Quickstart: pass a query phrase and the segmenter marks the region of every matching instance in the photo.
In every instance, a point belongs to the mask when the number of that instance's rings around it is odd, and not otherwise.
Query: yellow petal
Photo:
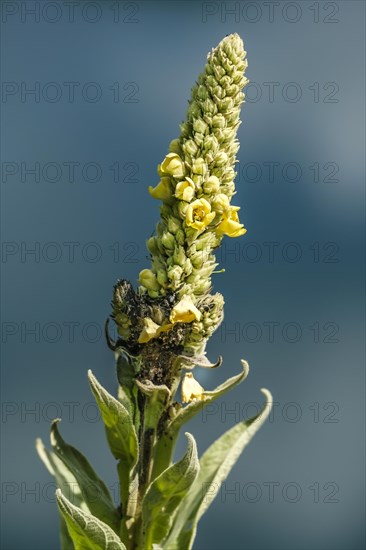
[[[170,330],[173,325],[172,324],[168,324],[161,326],[155,323],[151,318],[147,317],[148,318],[144,318],[144,327],[138,339],[138,343],[147,343],[152,339],[157,337],[163,332]]]
[[[204,389],[194,378],[192,373],[186,373],[182,381],[181,393],[182,395],[182,403],[188,403],[194,400],[204,400]]]
[[[244,225],[240,223],[239,219],[238,214],[239,207],[232,206],[228,212],[225,212],[222,220],[216,230],[218,234],[225,234],[230,237],[237,237],[245,234],[247,231],[244,227]]]
[[[189,202],[193,199],[195,191],[195,185],[191,178],[185,178],[187,179],[178,183],[175,189],[175,196],[178,198],[187,202]]]
[[[189,323],[195,320],[201,320],[201,312],[197,309],[189,295],[185,295],[173,308],[170,315],[170,320],[173,324],[178,322]]]
[[[162,173],[171,175],[178,178],[184,176],[184,165],[181,159],[178,154],[174,153],[169,153],[165,158],[161,164],[160,169]]]
[[[215,212],[211,212],[211,206],[209,202],[205,199],[198,199],[189,204],[186,213],[186,226],[192,227],[196,229],[201,230],[211,223],[215,216]]]

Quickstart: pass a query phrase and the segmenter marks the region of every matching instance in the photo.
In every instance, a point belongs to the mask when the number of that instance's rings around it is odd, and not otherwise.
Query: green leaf
[[[135,429],[130,415],[126,408],[116,399],[109,394],[99,383],[89,369],[88,375],[91,388],[101,413],[102,418],[105,425],[107,438],[111,451],[115,458],[120,460],[118,467],[120,482],[121,501],[124,508],[127,504],[130,482],[133,475],[133,471],[138,459],[138,442]]]
[[[62,494],[59,488],[56,493],[58,507],[65,521],[76,550],[126,550],[126,548],[120,539],[110,527],[95,517],[91,514],[86,512],[75,506],[67,499]]]
[[[205,355],[197,355],[191,356],[181,355],[177,357],[177,361],[181,364],[180,365],[186,369],[191,370],[196,366],[199,366],[205,368],[217,368],[221,366],[222,362],[222,358],[220,355],[215,363],[210,362]]]
[[[122,404],[129,412],[133,420],[136,431],[138,433],[140,422],[140,413],[138,405],[138,390],[136,384],[136,376],[141,367],[141,358],[138,356],[131,356],[126,350],[118,349],[117,368],[117,376],[119,384],[118,391],[118,398]]]
[[[144,430],[152,428],[151,429],[155,430],[161,416],[166,409],[168,401],[171,397],[171,393],[169,389],[166,385],[156,385],[147,379],[146,381],[136,381],[137,385],[140,390],[146,397],[146,403],[144,409]]]
[[[147,434],[154,443],[149,447],[153,449],[154,456],[153,461],[152,479],[154,479],[170,465],[170,454],[167,455],[159,445],[160,437],[157,437],[157,428],[162,415],[168,410],[168,404],[171,400],[172,396],[171,392],[166,385],[155,385],[150,381],[147,380],[143,382],[137,380],[137,385],[140,391],[145,397],[145,401],[143,411],[143,426],[144,434]],[[149,460],[153,457],[145,457]]]
[[[144,548],[151,548],[152,543],[160,543],[167,535],[172,525],[177,507],[185,496],[197,477],[199,470],[199,464],[195,440],[191,434],[186,433],[188,440],[188,450],[181,460],[167,469],[158,477],[153,482],[150,486],[144,498],[142,508],[143,530],[145,534],[145,544]]]
[[[189,550],[192,546],[195,536],[198,521],[214,499],[223,483],[243,450],[269,415],[272,403],[272,396],[268,390],[261,389],[266,398],[266,404],[260,413],[251,419],[241,422],[229,430],[210,446],[200,460],[200,472],[191,489],[179,508],[173,527],[164,545],[164,549],[175,550]]]
[[[103,421],[106,427],[107,436],[112,453],[118,459],[126,459],[132,466],[136,463],[138,454],[138,443],[136,433],[130,416],[126,408],[116,399],[107,392],[99,383],[89,369],[88,375],[91,388],[101,413]]]
[[[49,472],[55,479],[58,488],[62,490],[63,493],[67,494],[72,503],[86,510],[87,512],[88,509],[82,497],[81,491],[75,478],[60,459],[51,451],[47,450],[41,439],[37,438],[36,441],[36,449],[39,456]],[[60,534],[61,550],[74,550],[74,546],[67,529],[65,521],[62,515],[60,513]]]
[[[72,446],[67,444],[62,438],[58,430],[58,418],[51,424],[51,442],[52,448],[57,457],[61,460],[76,479],[82,495],[82,499],[86,504],[91,513],[116,530],[118,529],[118,518],[114,503],[108,489],[104,483],[97,475],[88,461],[82,453]]]

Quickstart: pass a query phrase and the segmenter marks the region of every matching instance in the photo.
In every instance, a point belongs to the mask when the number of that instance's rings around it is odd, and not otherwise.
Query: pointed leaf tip
[[[57,503],[60,511],[66,523],[68,531],[76,549],[91,550],[126,550],[124,545],[121,540],[113,530],[106,524],[91,514],[72,504],[62,493],[59,488],[56,492]]]

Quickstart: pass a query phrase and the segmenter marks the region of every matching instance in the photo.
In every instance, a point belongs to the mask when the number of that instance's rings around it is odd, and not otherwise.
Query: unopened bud
[[[208,126],[204,120],[200,118],[199,118],[195,120],[194,119],[193,126],[194,131],[203,134],[205,134],[208,128]]]
[[[161,288],[156,278],[156,275],[149,269],[145,269],[140,272],[139,276],[139,280],[140,284],[146,288],[148,290],[157,291]]]
[[[191,156],[195,156],[197,154],[198,148],[197,144],[191,139],[185,142],[183,146],[183,151],[187,154]]]
[[[173,250],[175,245],[175,240],[174,235],[167,231],[163,233],[163,234],[161,237],[161,241],[163,245],[166,249],[170,249]]]
[[[207,166],[205,161],[202,157],[198,158],[193,162],[192,169],[192,171],[194,174],[203,175],[205,174],[207,170]]]
[[[228,209],[230,205],[229,199],[226,194],[221,193],[217,195],[216,195],[213,200],[212,202],[212,206],[215,211],[219,213],[222,213]]]
[[[210,176],[205,182],[203,185],[204,192],[208,194],[213,194],[217,193],[220,187],[220,183],[219,179],[215,176]]]

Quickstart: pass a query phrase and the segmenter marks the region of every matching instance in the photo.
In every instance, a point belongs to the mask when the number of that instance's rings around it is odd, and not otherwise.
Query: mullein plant
[[[181,428],[204,408],[244,380],[248,373],[248,364],[242,360],[242,371],[211,391],[206,391],[193,376],[195,367],[214,368],[221,364],[221,356],[215,364],[208,360],[205,353],[207,341],[223,320],[224,299],[220,293],[212,293],[212,277],[217,267],[214,252],[225,235],[236,239],[247,231],[239,220],[239,206],[233,205],[236,154],[240,148],[236,136],[239,125],[240,107],[244,100],[243,88],[249,82],[244,75],[247,62],[242,40],[236,33],[224,38],[208,56],[204,70],[193,88],[186,119],[182,124],[179,138],[171,141],[167,155],[158,167],[159,183],[149,189],[150,196],[161,202],[160,219],[154,235],[146,241],[151,257],[151,267],[140,271],[137,291],[127,280],[119,280],[114,288],[111,317],[116,325],[118,337],[114,342],[106,328],[107,344],[115,352],[118,383],[118,398],[109,394],[89,370],[89,382],[103,421],[110,450],[117,462],[120,502],[116,507],[106,486],[83,455],[61,438],[57,418],[51,425],[51,451],[37,439],[38,453],[58,485],[56,496],[61,519],[61,549],[92,550],[186,550],[192,548],[199,519],[207,509],[241,453],[270,412],[271,396],[267,390],[262,390],[266,400],[261,413],[234,426],[209,447],[199,460],[194,436],[186,432],[187,450],[183,458],[173,463],[174,448]],[[181,388],[181,399],[176,397],[179,384]]]

